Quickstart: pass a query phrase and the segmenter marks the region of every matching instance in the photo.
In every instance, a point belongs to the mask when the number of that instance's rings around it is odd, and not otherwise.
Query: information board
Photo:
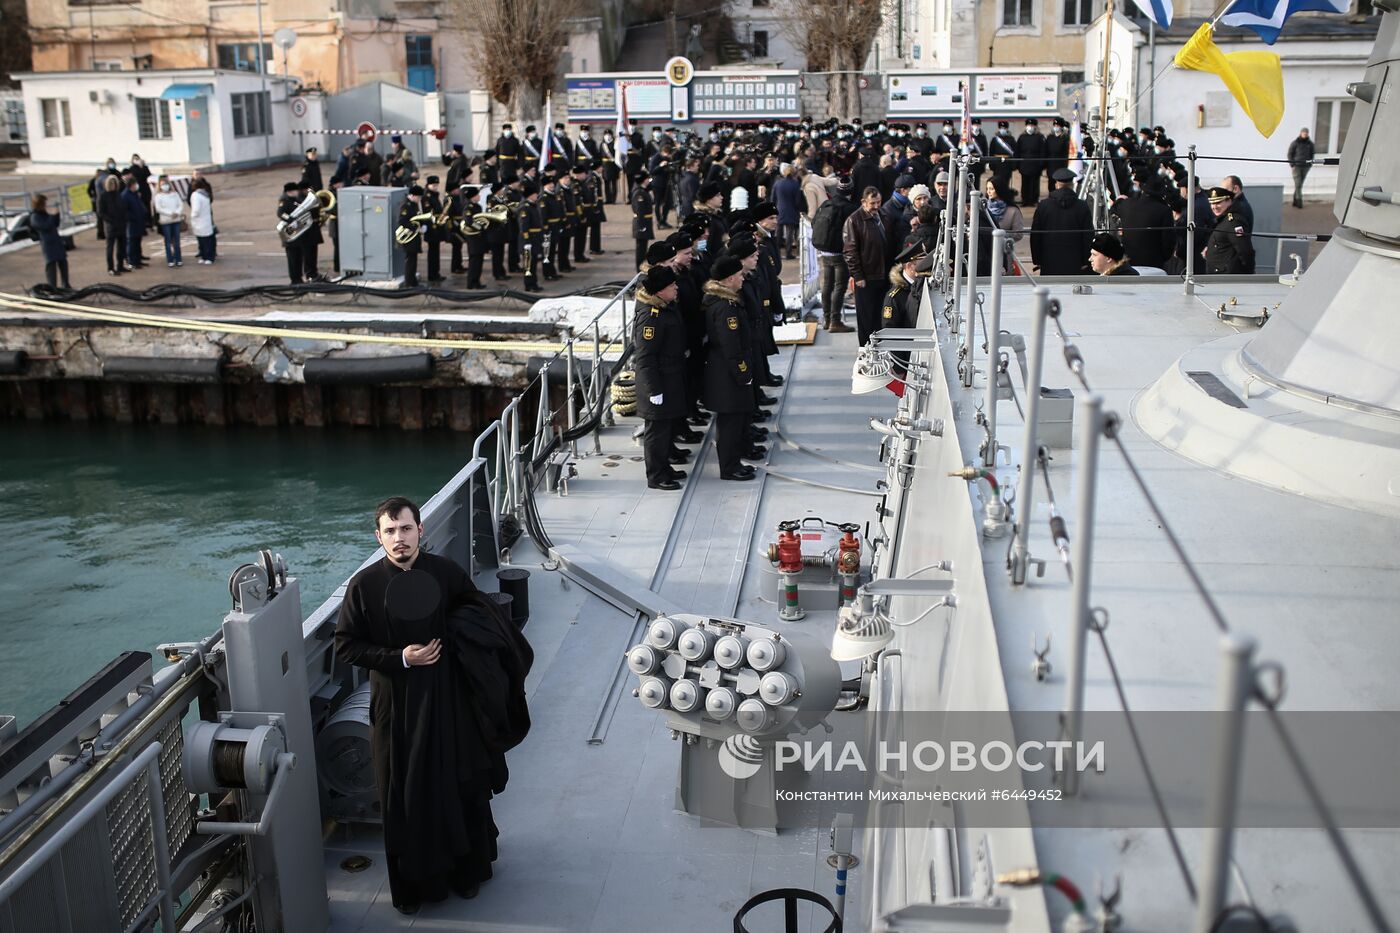
[[[887,112],[890,117],[905,116],[935,117],[960,115],[962,108],[962,93],[960,82],[964,84],[970,79],[966,74],[943,73],[939,74],[902,74],[889,76],[887,88]]]
[[[962,72],[934,72],[900,71],[888,73],[886,85],[886,114],[891,119],[934,119],[960,116],[964,105],[960,82],[968,97],[967,106],[970,114],[988,117],[1051,116],[1059,111],[1059,74],[1055,72],[1030,72],[1007,69],[1003,70],[970,70]]]
[[[696,73],[689,86],[691,101],[690,111],[692,120],[749,120],[757,118],[796,119],[800,117],[799,79],[796,72],[773,74],[708,74]]]
[[[565,76],[569,113],[568,120],[572,123],[585,123],[615,120],[619,105],[617,93],[619,84],[625,85],[627,114],[630,119],[645,120],[668,120],[672,115],[671,86],[661,74],[624,75]]]
[[[1058,109],[1058,75],[1053,73],[1034,74],[978,74],[973,76],[973,89],[972,108],[974,112],[992,112],[1009,115],[1031,112],[1054,111]]]

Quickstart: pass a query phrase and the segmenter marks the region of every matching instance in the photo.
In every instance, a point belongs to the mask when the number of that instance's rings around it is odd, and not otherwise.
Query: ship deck
[[[340,828],[325,843],[334,931],[403,929],[623,933],[673,924],[692,930],[731,929],[734,914],[751,894],[790,885],[815,890],[833,899],[834,874],[826,860],[834,805],[811,804],[798,830],[767,834],[702,822],[673,808],[679,752],[662,714],[643,708],[631,695],[635,677],[619,678],[623,652],[641,639],[632,616],[544,566],[544,556],[525,537],[512,549],[511,564],[531,570],[531,618],[525,630],[536,655],[527,687],[534,725],[525,743],[510,753],[511,783],[492,805],[501,834],[495,873],[476,898],[424,905],[418,916],[402,917],[391,904],[377,831],[364,827]],[[591,437],[580,442],[579,476],[569,483],[567,497],[538,492],[542,522],[555,545],[571,545],[640,590],[649,587],[683,610],[778,625],[771,589],[771,566],[761,552],[780,519],[816,514],[834,521],[865,521],[876,499],[809,483],[872,489],[881,472],[864,425],[871,416],[887,413],[890,403],[849,394],[854,337],[820,334],[815,345],[783,348],[772,368],[788,377],[770,421],[769,461],[751,483],[719,480],[711,427],[685,470],[690,474],[681,492],[647,489],[639,446],[630,438],[637,421],[627,417],[600,433],[601,455],[594,453]],[[830,635],[835,613],[815,611],[797,625]],[[854,920],[862,911],[858,869],[847,897],[846,916]],[[375,864],[352,875],[338,867],[348,855],[369,855]],[[770,905],[754,915],[754,930],[766,919],[781,918],[781,909]],[[855,727],[862,714],[834,713],[833,726]],[[494,591],[497,582],[486,572],[478,585]]]
[[[522,539],[511,561],[532,571],[529,635],[537,657],[528,688],[535,728],[510,758],[512,783],[493,805],[501,834],[496,874],[475,900],[426,905],[415,918],[400,917],[391,906],[376,832],[341,828],[327,841],[326,864],[336,931],[403,929],[483,931],[648,931],[667,923],[692,930],[731,929],[735,910],[753,893],[789,885],[832,894],[826,831],[838,806],[813,804],[804,829],[769,835],[705,824],[673,809],[678,752],[662,717],[631,699],[632,679],[619,676],[622,651],[639,639],[635,617],[543,565],[543,555]],[[1138,397],[1186,351],[1254,328],[1218,320],[1211,309],[1233,297],[1246,306],[1273,306],[1287,289],[1276,282],[1207,282],[1196,299],[1165,281],[1102,284],[1081,295],[1057,283],[1066,331],[1083,352],[1090,382],[1122,419],[1125,444],[1233,628],[1259,638],[1261,656],[1286,668],[1288,710],[1400,710],[1394,640],[1386,635],[1400,594],[1400,521],[1288,494],[1200,466],[1159,446],[1139,429],[1132,414]],[[720,482],[709,433],[681,493],[647,491],[629,418],[601,433],[601,455],[584,455],[566,496],[539,494],[542,521],[552,539],[683,609],[779,626],[763,549],[778,521],[807,515],[864,523],[874,514],[876,482],[885,476],[867,420],[895,413],[893,396],[849,394],[854,338],[820,334],[814,346],[784,349],[773,370],[789,375],[773,420],[769,459],[755,483]],[[941,459],[936,468],[915,471],[894,577],[967,548],[980,557],[980,581],[959,564],[957,627],[923,624],[896,631],[904,672],[893,685],[901,710],[956,708],[974,693],[991,707],[1056,712],[1064,700],[1070,586],[1044,531],[1048,513],[1039,476],[1030,551],[1049,562],[1044,578],[1012,588],[1005,573],[1006,538],[982,541],[974,517],[978,493],[947,476]],[[1210,710],[1215,706],[1219,635],[1115,449],[1101,452],[1093,603],[1111,611],[1114,659],[1133,710]],[[1121,876],[1126,929],[1172,933],[1188,928],[1193,911],[1161,829],[1039,829],[1021,847],[1002,845],[1000,870],[1034,863],[1078,881],[1096,908],[1095,885]],[[1233,901],[1253,903],[1265,914],[1287,913],[1300,929],[1362,930],[1370,927],[1321,831],[1245,829],[1236,834]],[[927,840],[915,829],[883,834],[879,845],[901,856],[877,877],[853,870],[846,908],[847,930],[868,930],[872,899],[889,909],[928,896]],[[1344,833],[1388,914],[1400,917],[1400,836],[1389,830],[1348,830]],[[946,390],[950,422],[939,454],[950,463],[972,462],[983,432],[973,421],[983,392],[977,388]],[[1043,930],[1063,916],[1064,904],[1035,893],[1015,895],[1008,930]],[[1121,709],[1103,655],[1090,641],[1085,692],[1086,710]],[[1011,282],[1004,292],[1002,329],[1029,335],[1033,298],[1029,285]],[[1049,465],[1059,511],[1073,523],[1075,452],[1060,449]],[[1014,486],[1022,427],[1014,404],[999,404],[999,441],[1012,447],[1009,467],[997,468],[1004,486]],[[1032,637],[1053,633],[1051,678],[1041,683],[1030,674]],[[1052,329],[1043,385],[1081,390],[1063,365]],[[1179,832],[1191,870],[1199,872],[1203,831]],[[797,625],[829,638],[835,614],[815,612]],[[867,713],[834,713],[837,732],[860,730]],[[339,863],[352,853],[375,859],[363,874],[346,874]],[[969,865],[977,833],[964,826],[955,841]],[[953,371],[957,348],[945,340],[941,365]],[[919,326],[932,326],[929,301]]]

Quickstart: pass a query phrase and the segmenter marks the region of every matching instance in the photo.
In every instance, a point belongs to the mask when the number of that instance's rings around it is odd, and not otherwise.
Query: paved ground
[[[153,259],[149,267],[116,280],[126,287],[145,288],[171,280],[204,286],[233,287],[251,284],[280,284],[286,281],[284,255],[275,233],[275,208],[283,183],[300,175],[295,166],[219,173],[210,176],[215,195],[214,212],[219,231],[219,262],[213,266],[198,265],[193,236],[184,238],[185,265],[174,270],[166,267],[159,235],[146,238],[143,251]],[[605,254],[557,283],[542,282],[547,297],[629,277],[633,274],[630,212],[624,203],[608,206],[608,220],[602,229]],[[37,245],[0,255],[0,291],[19,292],[42,280],[42,261]],[[75,286],[111,281],[105,274],[104,244],[90,230],[77,236],[78,249],[70,255],[71,280]],[[1317,201],[1299,210],[1285,206],[1283,217],[1285,232],[1328,233],[1336,226],[1329,202]],[[30,191],[86,180],[77,176],[44,176],[0,173],[0,192]],[[443,309],[477,312],[523,313],[525,305],[513,299],[497,297],[469,305],[442,305]],[[242,316],[248,313],[247,305],[199,309],[205,315]],[[297,306],[309,311],[343,306],[335,300],[320,302],[308,299]],[[385,310],[422,311],[416,302],[388,303]],[[321,249],[322,270],[330,273],[330,243]],[[466,284],[463,276],[449,275],[446,287],[460,289]],[[1017,248],[1017,254],[1029,260],[1029,244],[1024,238]],[[523,282],[518,274],[505,284],[518,290]],[[444,249],[443,268],[448,266],[448,251]],[[1322,244],[1313,244],[1314,257]],[[1028,226],[1034,212],[1027,211]]]
[[[104,245],[91,229],[76,236],[78,249],[69,255],[71,279],[74,286],[115,281],[129,288],[145,289],[160,283],[174,281],[209,287],[236,287],[252,284],[282,284],[287,281],[284,254],[275,232],[275,208],[285,181],[299,178],[299,168],[288,167],[219,173],[209,176],[214,194],[214,217],[219,230],[218,261],[214,266],[198,265],[194,237],[187,235],[182,246],[184,266],[172,269],[167,267],[159,234],[143,239],[143,248],[152,265],[114,280],[106,276]],[[627,280],[634,272],[629,208],[619,204],[607,206],[608,220],[603,227],[602,247],[606,253],[557,282],[541,282],[548,297],[616,280]],[[42,258],[37,245],[0,256],[0,291],[19,292],[43,280]],[[0,191],[36,190],[84,180],[73,176],[20,176],[0,174]],[[524,312],[525,304],[510,298],[497,298],[467,305],[439,303],[443,310],[470,312]],[[444,288],[465,289],[465,277],[448,273],[450,253],[446,245],[443,250]],[[331,274],[331,247],[328,236],[320,251],[322,272]],[[384,310],[421,311],[421,303],[408,301],[388,303]],[[248,312],[245,306],[220,306],[211,312],[238,316]],[[342,306],[338,303],[322,304],[307,300],[297,306],[308,310]],[[504,285],[520,290],[523,279],[517,273]],[[424,278],[426,256],[420,258],[419,276]],[[486,278],[489,285],[489,258]]]

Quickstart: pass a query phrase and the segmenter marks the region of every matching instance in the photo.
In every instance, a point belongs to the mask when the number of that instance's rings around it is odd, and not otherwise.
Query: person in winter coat
[[[894,236],[891,221],[881,210],[881,199],[878,188],[868,187],[862,194],[859,208],[848,217],[843,232],[843,253],[849,273],[855,283],[858,341],[861,346],[865,345],[870,334],[878,328],[888,269],[887,245]]]
[[[1023,212],[1015,202],[1017,191],[1006,182],[996,176],[991,176],[985,182],[986,208],[989,215],[999,228],[1007,232],[1009,239],[1013,244],[1022,241],[1025,225]],[[1014,246],[1006,253],[1004,271],[1010,272],[1013,259]]]
[[[164,240],[165,253],[168,267],[182,266],[180,238],[185,206],[183,199],[174,190],[168,178],[162,176],[159,180],[154,202],[159,228]]]
[[[1175,250],[1176,231],[1173,213],[1167,202],[1170,190],[1154,177],[1144,183],[1141,191],[1131,197],[1116,201],[1111,210],[1118,223],[1118,233],[1129,260],[1137,266],[1165,269]]]
[[[212,213],[212,203],[207,182],[200,180],[195,185],[190,197],[190,224],[197,241],[200,264],[213,264],[216,259],[216,229]]]
[[[1300,131],[1299,136],[1290,143],[1287,153],[1287,158],[1291,167],[1294,184],[1294,190],[1292,198],[1292,207],[1303,208],[1302,189],[1306,177],[1310,170],[1316,151],[1315,143],[1310,137],[1308,127],[1303,127]]]
[[[50,214],[45,194],[35,194],[31,202],[32,212],[29,218],[29,226],[38,234],[45,263],[45,273],[48,284],[52,287],[57,287],[60,279],[64,289],[70,289],[67,253],[63,238],[59,232],[60,218],[56,212]]]
[[[126,258],[129,270],[147,265],[142,252],[141,240],[147,229],[149,219],[146,204],[140,197],[138,181],[134,177],[128,182],[127,189],[122,195],[126,208],[126,229],[125,234],[127,254]]]
[[[1086,265],[1094,233],[1092,213],[1088,205],[1077,197],[1073,189],[1074,174],[1065,168],[1055,174],[1056,188],[1037,208],[1033,217],[1031,239],[1032,263],[1042,275],[1073,275],[1082,273]]]
[[[126,251],[125,236],[127,224],[127,211],[120,178],[117,174],[108,174],[105,179],[103,189],[97,201],[96,212],[105,234],[107,273],[114,276],[122,274]]]
[[[799,218],[805,204],[802,195],[801,185],[796,176],[793,167],[788,163],[783,163],[780,167],[780,176],[773,186],[773,198],[778,210],[779,239],[777,245],[786,250],[786,259],[794,259],[797,245]]]

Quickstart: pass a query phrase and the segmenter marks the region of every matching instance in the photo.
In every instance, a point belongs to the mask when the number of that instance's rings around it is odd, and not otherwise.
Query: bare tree
[[[484,88],[522,122],[540,119],[546,94],[554,85],[569,35],[567,21],[577,13],[581,0],[453,0],[454,18],[466,34],[474,37],[468,44],[468,56],[480,73]]]
[[[804,0],[783,0],[784,30],[805,55],[807,71],[828,72],[827,97],[829,113],[847,119],[861,115],[859,78],[882,20],[893,5],[889,0],[829,0],[817,7]]]

